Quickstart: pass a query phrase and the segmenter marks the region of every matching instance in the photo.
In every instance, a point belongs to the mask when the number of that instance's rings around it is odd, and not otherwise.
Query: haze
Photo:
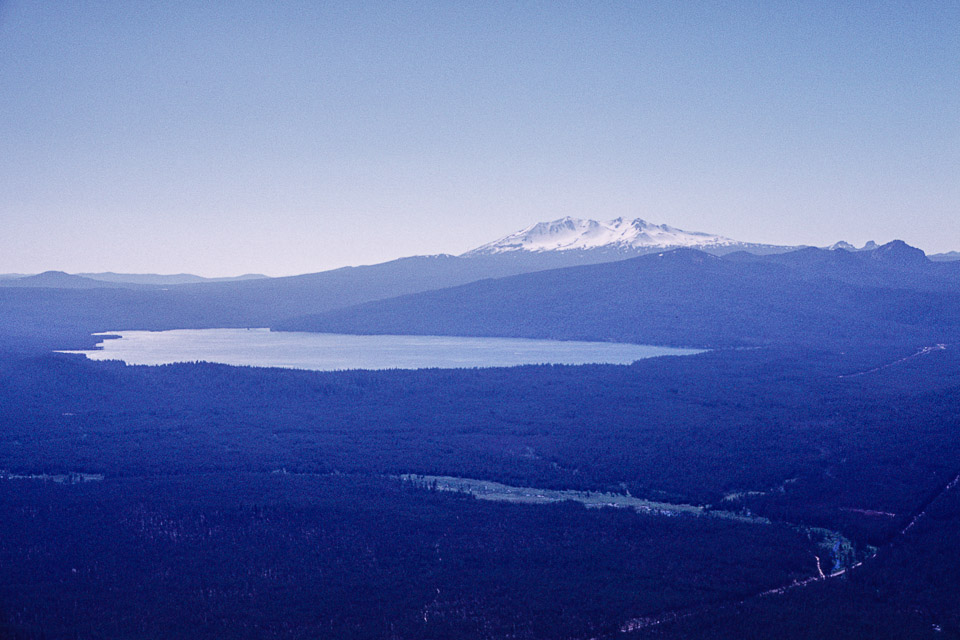
[[[0,273],[48,270],[197,273],[211,277],[251,272],[282,275],[440,252],[459,253],[535,222],[569,215],[590,218],[637,217],[754,242],[821,245],[900,238],[931,253],[960,249],[960,157],[959,4],[930,2],[902,8],[854,3],[730,4],[450,3],[383,4],[329,3],[44,3],[0,1],[0,221]]]

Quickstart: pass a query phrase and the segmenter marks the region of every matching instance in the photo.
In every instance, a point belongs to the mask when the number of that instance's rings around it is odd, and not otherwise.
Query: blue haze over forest
[[[960,638],[960,179],[960,2],[909,3],[255,2],[0,2],[0,583],[0,637],[4,640],[148,639],[617,640],[891,640]],[[311,371],[307,345],[351,359]],[[682,357],[654,357],[645,345],[695,349]],[[405,359],[436,348],[446,363]],[[138,343],[143,351],[118,362],[108,357]],[[238,338],[260,354],[237,354]]]

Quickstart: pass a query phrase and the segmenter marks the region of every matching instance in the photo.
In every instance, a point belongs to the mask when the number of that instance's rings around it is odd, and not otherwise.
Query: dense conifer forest
[[[693,356],[653,358],[629,365],[539,366],[482,369],[315,372],[191,363],[145,368],[51,352],[90,345],[92,331],[112,329],[110,299],[162,329],[182,320],[185,307],[137,307],[142,291],[15,288],[2,293],[0,347],[0,637],[23,638],[717,638],[776,637],[957,637],[957,475],[960,471],[960,348],[953,336],[953,295],[917,283],[908,295],[889,287],[843,339],[829,323],[805,322],[777,292],[755,303],[766,338],[744,345],[741,324],[730,343]],[[639,332],[669,324],[630,324],[640,302],[593,322],[597,308],[563,312],[588,338],[611,339],[610,327]],[[482,480],[514,488],[514,500],[409,479],[410,475]],[[721,281],[728,267],[695,260],[686,252],[675,261],[683,272],[701,267]],[[709,299],[687,335],[685,345],[709,324]],[[605,493],[610,503],[587,508],[576,491]],[[861,294],[872,272],[847,277]],[[566,275],[592,273],[602,265],[563,271]]]

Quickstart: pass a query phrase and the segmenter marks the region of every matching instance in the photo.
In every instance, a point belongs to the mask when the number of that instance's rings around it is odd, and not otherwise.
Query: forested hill
[[[752,346],[775,343],[836,343],[867,342],[912,344],[953,340],[960,332],[960,285],[934,292],[933,286],[898,288],[911,278],[925,284],[936,280],[920,276],[916,260],[898,267],[896,260],[854,258],[856,269],[847,269],[847,282],[826,275],[830,270],[817,265],[849,258],[836,252],[805,250],[799,257],[716,257],[689,248],[617,262],[532,273],[359,305],[276,324],[277,329],[380,334],[428,334],[600,340],[688,346]],[[885,273],[901,274],[891,287],[879,286]],[[920,252],[920,259],[931,264]]]
[[[498,277],[553,266],[550,262],[520,261],[507,258],[459,258],[452,256],[419,256],[368,266],[350,267],[312,274],[268,279],[161,286],[106,282],[55,272],[12,281],[0,288],[0,348],[32,349],[77,348],[94,344],[88,334],[95,332],[129,329],[159,330],[183,328],[264,327],[290,317],[321,312],[348,305],[470,282],[481,278]]]
[[[719,257],[687,249],[609,262],[550,269],[560,263],[550,253],[460,258],[452,256],[411,257],[386,263],[283,278],[181,285],[168,287],[103,283],[54,272],[24,280],[32,286],[0,287],[0,349],[11,344],[45,350],[92,346],[91,333],[114,330],[269,326],[286,330],[524,337],[621,341],[686,346],[751,346],[778,343],[896,342],[910,347],[954,340],[960,321],[960,263],[937,263],[899,241],[871,251],[852,252],[805,249],[786,254],[759,256],[742,253]]]
[[[160,330],[164,329],[269,326],[289,318],[318,313],[350,305],[498,277],[575,264],[577,257],[563,254],[484,256],[465,258],[446,255],[409,257],[374,265],[351,267],[297,276],[162,286],[123,282],[105,282],[58,272],[2,281],[0,288],[0,349],[10,345],[46,350],[53,348],[78,348],[92,345],[89,334],[95,332],[128,329]],[[624,255],[597,253],[578,257],[586,261],[623,259]]]

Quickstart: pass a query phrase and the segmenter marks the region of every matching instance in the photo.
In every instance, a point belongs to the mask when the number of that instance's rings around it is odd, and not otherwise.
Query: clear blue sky
[[[0,272],[99,271],[292,274],[426,253],[461,252],[534,222],[568,215],[593,218],[636,217],[758,242],[818,244],[901,238],[930,252],[960,249],[960,2],[388,2],[24,2],[0,0]]]

